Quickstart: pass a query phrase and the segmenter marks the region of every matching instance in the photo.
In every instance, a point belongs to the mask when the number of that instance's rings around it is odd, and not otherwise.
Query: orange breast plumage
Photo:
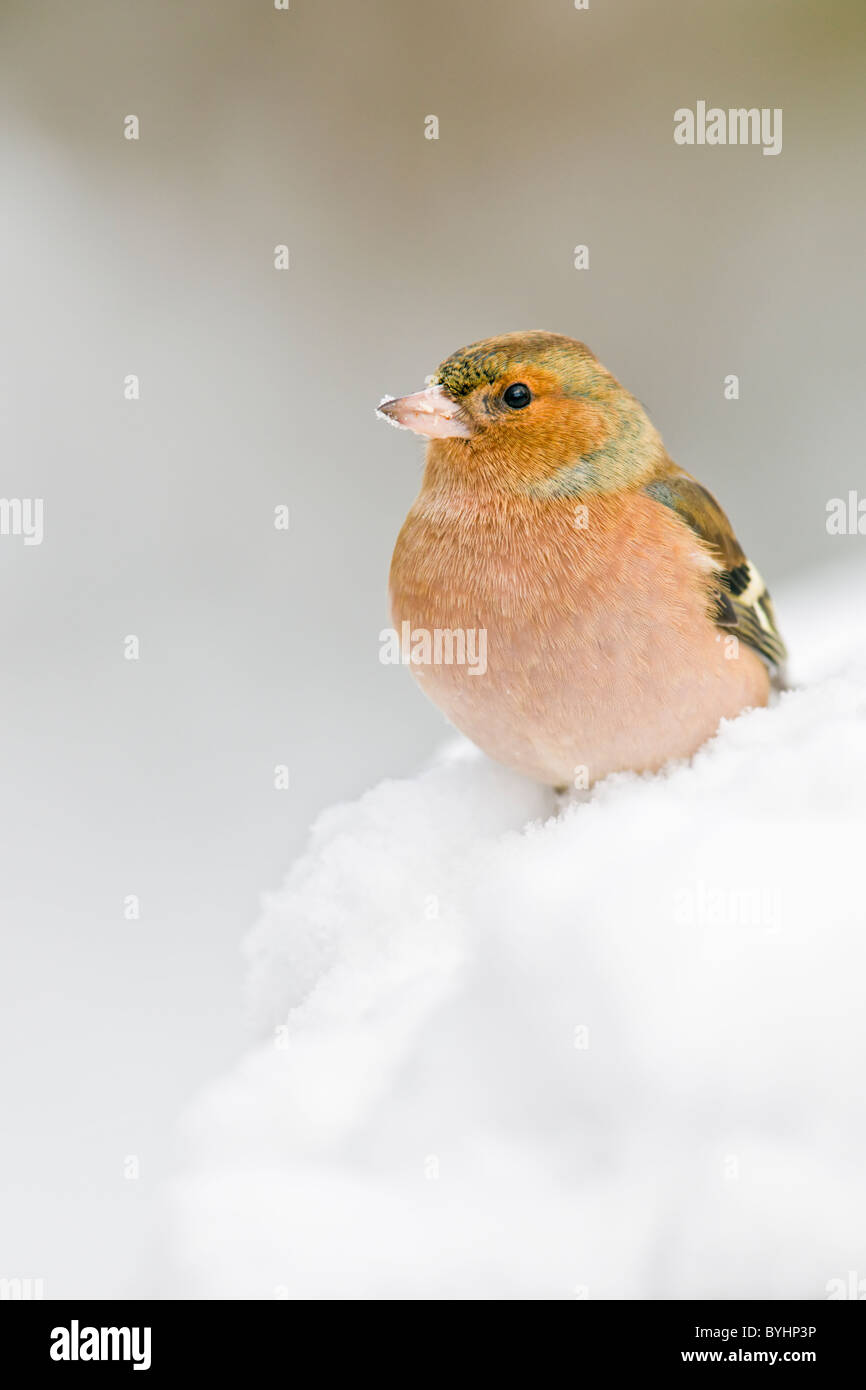
[[[721,719],[768,701],[769,678],[766,666],[748,646],[718,628],[712,620],[712,561],[698,539],[676,515],[642,492],[595,496],[583,505],[565,500],[501,499],[476,489],[422,492],[399,535],[392,562],[390,585],[393,621],[398,630],[431,635],[416,647],[423,660],[410,666],[420,685],[454,725],[496,759],[529,776],[552,785],[587,785],[616,770],[655,770],[669,759],[689,756],[716,730]],[[436,632],[464,635],[437,646],[433,640]]]

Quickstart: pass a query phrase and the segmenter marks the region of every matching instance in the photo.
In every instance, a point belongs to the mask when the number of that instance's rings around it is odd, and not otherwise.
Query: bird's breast
[[[390,584],[393,624],[412,643],[412,673],[448,718],[492,756],[542,781],[566,784],[579,777],[592,781],[618,768],[656,768],[670,757],[690,755],[716,728],[721,717],[766,701],[768,685],[763,663],[741,644],[736,657],[726,655],[725,639],[710,620],[707,578],[710,564],[697,539],[678,518],[643,493],[594,497],[583,502],[421,494],[400,532],[392,562]]]

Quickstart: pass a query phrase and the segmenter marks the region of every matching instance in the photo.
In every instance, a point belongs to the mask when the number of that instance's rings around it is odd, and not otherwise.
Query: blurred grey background
[[[44,544],[0,537],[3,791],[0,1277],[42,1277],[48,1297],[133,1292],[160,1181],[172,1171],[175,1118],[198,1085],[228,1065],[245,1043],[239,938],[255,917],[259,891],[278,884],[317,810],[382,778],[416,771],[444,732],[405,671],[378,663],[390,548],[419,481],[422,444],[373,418],[381,395],[416,390],[441,358],[466,341],[517,328],[547,328],[582,338],[648,407],[674,457],[716,490],[772,587],[859,544],[826,535],[825,502],[863,484],[865,12],[861,3],[594,0],[584,13],[567,0],[295,1],[282,13],[268,0],[3,1],[0,37],[4,263],[2,359],[3,497],[44,497]],[[675,147],[673,111],[697,103],[784,108],[783,149]],[[290,505],[290,533],[273,529],[273,508]],[[141,920],[124,920],[125,895],[140,894]],[[273,790],[276,763],[289,765],[290,791]],[[123,660],[125,635],[140,637],[140,661]],[[573,269],[574,245],[589,245],[590,270]],[[291,269],[274,270],[274,246],[289,245]],[[139,375],[141,400],[124,400],[124,377]],[[723,399],[727,374],[740,376],[740,400]],[[123,138],[126,115],[139,116],[140,140]],[[440,120],[439,140],[424,139],[429,114]],[[141,1177],[123,1176],[133,1154]]]

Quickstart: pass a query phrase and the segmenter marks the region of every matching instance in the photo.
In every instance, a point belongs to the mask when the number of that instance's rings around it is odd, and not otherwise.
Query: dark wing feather
[[[723,510],[709,491],[688,474],[677,470],[649,483],[644,490],[654,499],[675,512],[701,539],[719,565],[717,603],[713,617],[719,627],[734,634],[757,652],[765,661],[780,682],[784,681],[783,668],[787,653],[778,629],[771,600],[763,579],[744,553]]]

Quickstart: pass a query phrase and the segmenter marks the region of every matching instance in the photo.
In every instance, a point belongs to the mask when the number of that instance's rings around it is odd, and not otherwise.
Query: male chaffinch
[[[486,671],[453,661],[454,644],[440,644],[430,664],[411,663],[412,672],[449,720],[492,757],[546,784],[584,786],[618,770],[656,770],[669,759],[691,756],[724,719],[767,702],[772,683],[780,684],[785,652],[765,584],[740,547],[725,513],[704,486],[672,462],[645,411],[581,342],[538,330],[482,340],[456,352],[442,363],[426,390],[379,405],[382,416],[429,439],[423,485],[398,537],[391,566],[390,591],[394,625],[404,633],[486,633]]]

